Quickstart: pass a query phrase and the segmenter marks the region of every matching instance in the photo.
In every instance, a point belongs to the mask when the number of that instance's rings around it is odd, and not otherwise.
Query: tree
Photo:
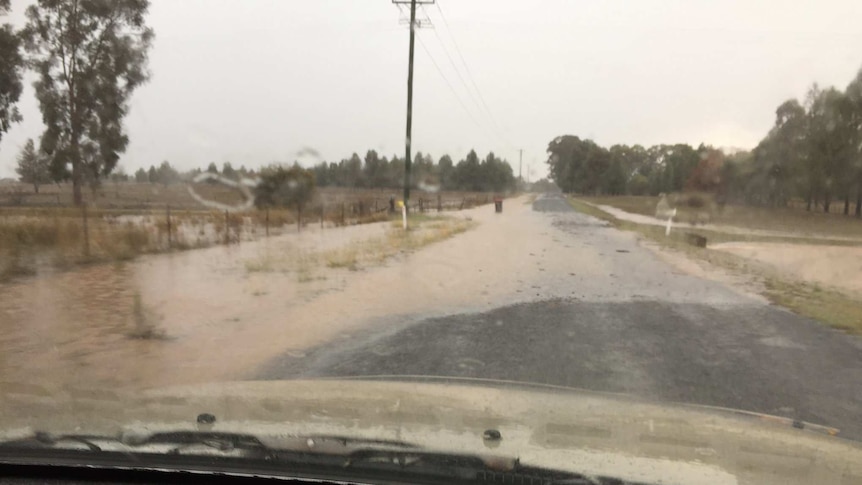
[[[123,129],[122,120],[129,110],[128,101],[134,90],[148,79],[147,56],[154,32],[144,24],[150,0],[39,0],[25,11],[28,21],[24,31],[25,46],[38,77],[34,87],[46,128],[41,141],[43,150],[51,155],[54,175],[70,176],[73,184],[73,196],[76,206],[82,203],[81,186],[89,176],[91,184],[110,174],[128,145],[128,139]]]
[[[49,159],[43,154],[37,151],[34,143],[32,139],[28,139],[17,160],[18,165],[16,171],[20,178],[21,182],[32,184],[34,188],[34,193],[39,193],[39,186],[42,184],[50,183]]]
[[[209,173],[218,174],[219,174],[219,171],[216,164],[212,161],[208,166],[206,171]]]
[[[237,179],[237,172],[233,168],[230,162],[224,162],[222,169],[222,175],[227,178],[233,179]]]
[[[439,159],[438,164],[438,169],[441,187],[444,189],[451,189],[452,185],[451,178],[454,167],[453,161],[449,155],[444,155]]]
[[[24,60],[20,52],[20,38],[11,25],[3,23],[0,27],[0,142],[4,134],[10,129],[12,123],[19,121],[21,118],[16,106],[23,88],[21,80],[24,64]],[[4,15],[9,11],[10,5],[9,0],[0,0],[0,15]]]
[[[846,182],[850,169],[853,152],[857,148],[850,146],[853,138],[850,120],[852,109],[848,99],[843,93],[833,88],[821,90],[815,84],[808,93],[808,107],[807,166],[811,192],[822,196],[824,212],[828,213],[833,197],[847,190]]]
[[[845,90],[845,94],[852,110],[850,123],[851,131],[851,138],[850,143],[851,147],[856,147],[855,151],[851,149],[851,174],[850,183],[855,183],[856,197],[855,216],[862,219],[862,69],[860,69],[854,79]]]
[[[168,161],[163,161],[159,167],[156,172],[156,178],[158,182],[163,184],[167,186],[167,185],[178,182],[180,178],[178,171],[173,168]]]
[[[151,165],[147,173],[147,178],[148,182],[153,184],[158,183],[159,179],[157,169],[153,166]]]
[[[260,181],[254,190],[255,204],[258,208],[277,207],[297,208],[301,212],[303,208],[313,197],[315,186],[313,171],[301,168],[297,163],[289,168],[279,165],[273,165],[263,168],[260,173]]]
[[[149,181],[147,172],[144,168],[140,168],[134,173],[135,182],[140,183],[145,183]]]

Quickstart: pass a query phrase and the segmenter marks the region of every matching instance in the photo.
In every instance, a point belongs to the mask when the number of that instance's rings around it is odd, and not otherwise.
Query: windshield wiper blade
[[[255,435],[236,433],[183,431],[123,436],[55,435],[38,433],[28,438],[0,443],[0,463],[5,450],[40,451],[73,454],[75,464],[79,464],[90,459],[97,461],[104,458],[107,466],[165,466],[169,469],[211,469],[213,457],[219,459],[219,472],[230,470],[276,476],[326,477],[330,479],[406,480],[421,483],[510,483],[530,485],[597,485],[626,483],[614,480],[588,477],[581,474],[520,465],[518,458],[427,451],[416,445],[399,441],[318,435],[289,437],[280,447],[269,446]]]

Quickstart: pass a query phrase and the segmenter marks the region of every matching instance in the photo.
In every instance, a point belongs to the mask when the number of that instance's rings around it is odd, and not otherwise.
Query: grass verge
[[[268,253],[257,258],[246,261],[245,265],[247,272],[296,272],[300,283],[321,279],[313,273],[321,268],[357,270],[379,264],[396,255],[415,251],[433,243],[445,240],[466,231],[475,226],[475,222],[457,218],[417,214],[409,218],[409,230],[405,231],[401,228],[401,220],[391,222],[383,235],[366,239],[348,242],[345,246],[317,252],[311,251],[287,251],[281,250],[276,254]]]
[[[862,334],[862,302],[838,291],[822,287],[816,284],[792,280],[780,274],[773,268],[767,265],[728,253],[707,248],[700,248],[687,244],[684,231],[674,231],[668,238],[663,227],[639,224],[619,219],[581,200],[568,198],[570,205],[577,211],[606,221],[616,228],[634,232],[664,248],[680,252],[687,256],[762,282],[764,289],[762,295],[774,304],[782,306],[800,315],[815,319],[835,328],[856,334]],[[743,240],[738,235],[698,230],[693,232],[705,236],[711,241],[726,239],[736,241]]]

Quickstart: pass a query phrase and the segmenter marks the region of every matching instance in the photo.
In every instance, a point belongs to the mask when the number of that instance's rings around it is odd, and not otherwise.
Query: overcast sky
[[[811,82],[844,88],[862,65],[862,4],[859,0],[791,2],[777,1],[438,0],[439,6],[425,6],[419,14],[435,27],[418,31],[414,96],[414,149],[436,156],[449,153],[457,162],[472,147],[483,155],[491,150],[508,159],[518,173],[518,148],[524,148],[524,176],[530,163],[534,178],[545,174],[545,149],[550,138],[567,133],[591,138],[601,144],[709,143],[718,146],[752,148],[771,126],[776,105],[790,97],[802,97]],[[275,161],[315,163],[315,157],[296,155],[309,146],[330,162],[373,148],[388,156],[404,153],[408,31],[391,0],[152,0],[149,20],[157,35],[150,57],[151,81],[136,92],[125,125],[132,142],[119,163],[128,172],[166,160],[182,170],[225,162],[251,167]],[[19,106],[25,118],[0,141],[0,177],[13,175],[16,155],[28,137],[38,138],[43,128],[29,78]],[[27,0],[12,0],[11,21],[21,24]]]

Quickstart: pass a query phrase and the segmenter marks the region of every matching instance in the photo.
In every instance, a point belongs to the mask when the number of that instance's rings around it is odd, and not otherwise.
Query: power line
[[[435,2],[441,18],[451,38],[456,51],[464,67],[472,86],[481,102],[482,106],[494,125],[499,129],[501,125],[496,120],[493,114],[490,110],[476,83],[468,64],[465,59],[449,24],[440,6],[440,2],[439,0]],[[513,145],[504,139],[505,142],[513,149]]]
[[[477,126],[481,127],[481,124],[476,119],[461,99],[454,87],[442,70],[422,40],[421,36],[417,37],[421,46],[436,69],[447,85],[462,108]]]
[[[489,118],[487,114],[482,111],[482,106],[469,86],[457,64],[450,53],[443,39],[437,31],[437,29],[434,29],[434,34],[449,62],[457,75],[465,91],[475,107],[480,116],[487,118],[490,123],[490,127],[481,124],[484,129],[488,131],[492,138],[496,137],[501,142],[507,145],[511,145],[500,132],[498,128],[494,124],[494,120]],[[423,4],[421,7],[422,11],[430,21],[430,17]],[[443,70],[438,67],[438,72]],[[454,85],[450,89],[454,89]]]

